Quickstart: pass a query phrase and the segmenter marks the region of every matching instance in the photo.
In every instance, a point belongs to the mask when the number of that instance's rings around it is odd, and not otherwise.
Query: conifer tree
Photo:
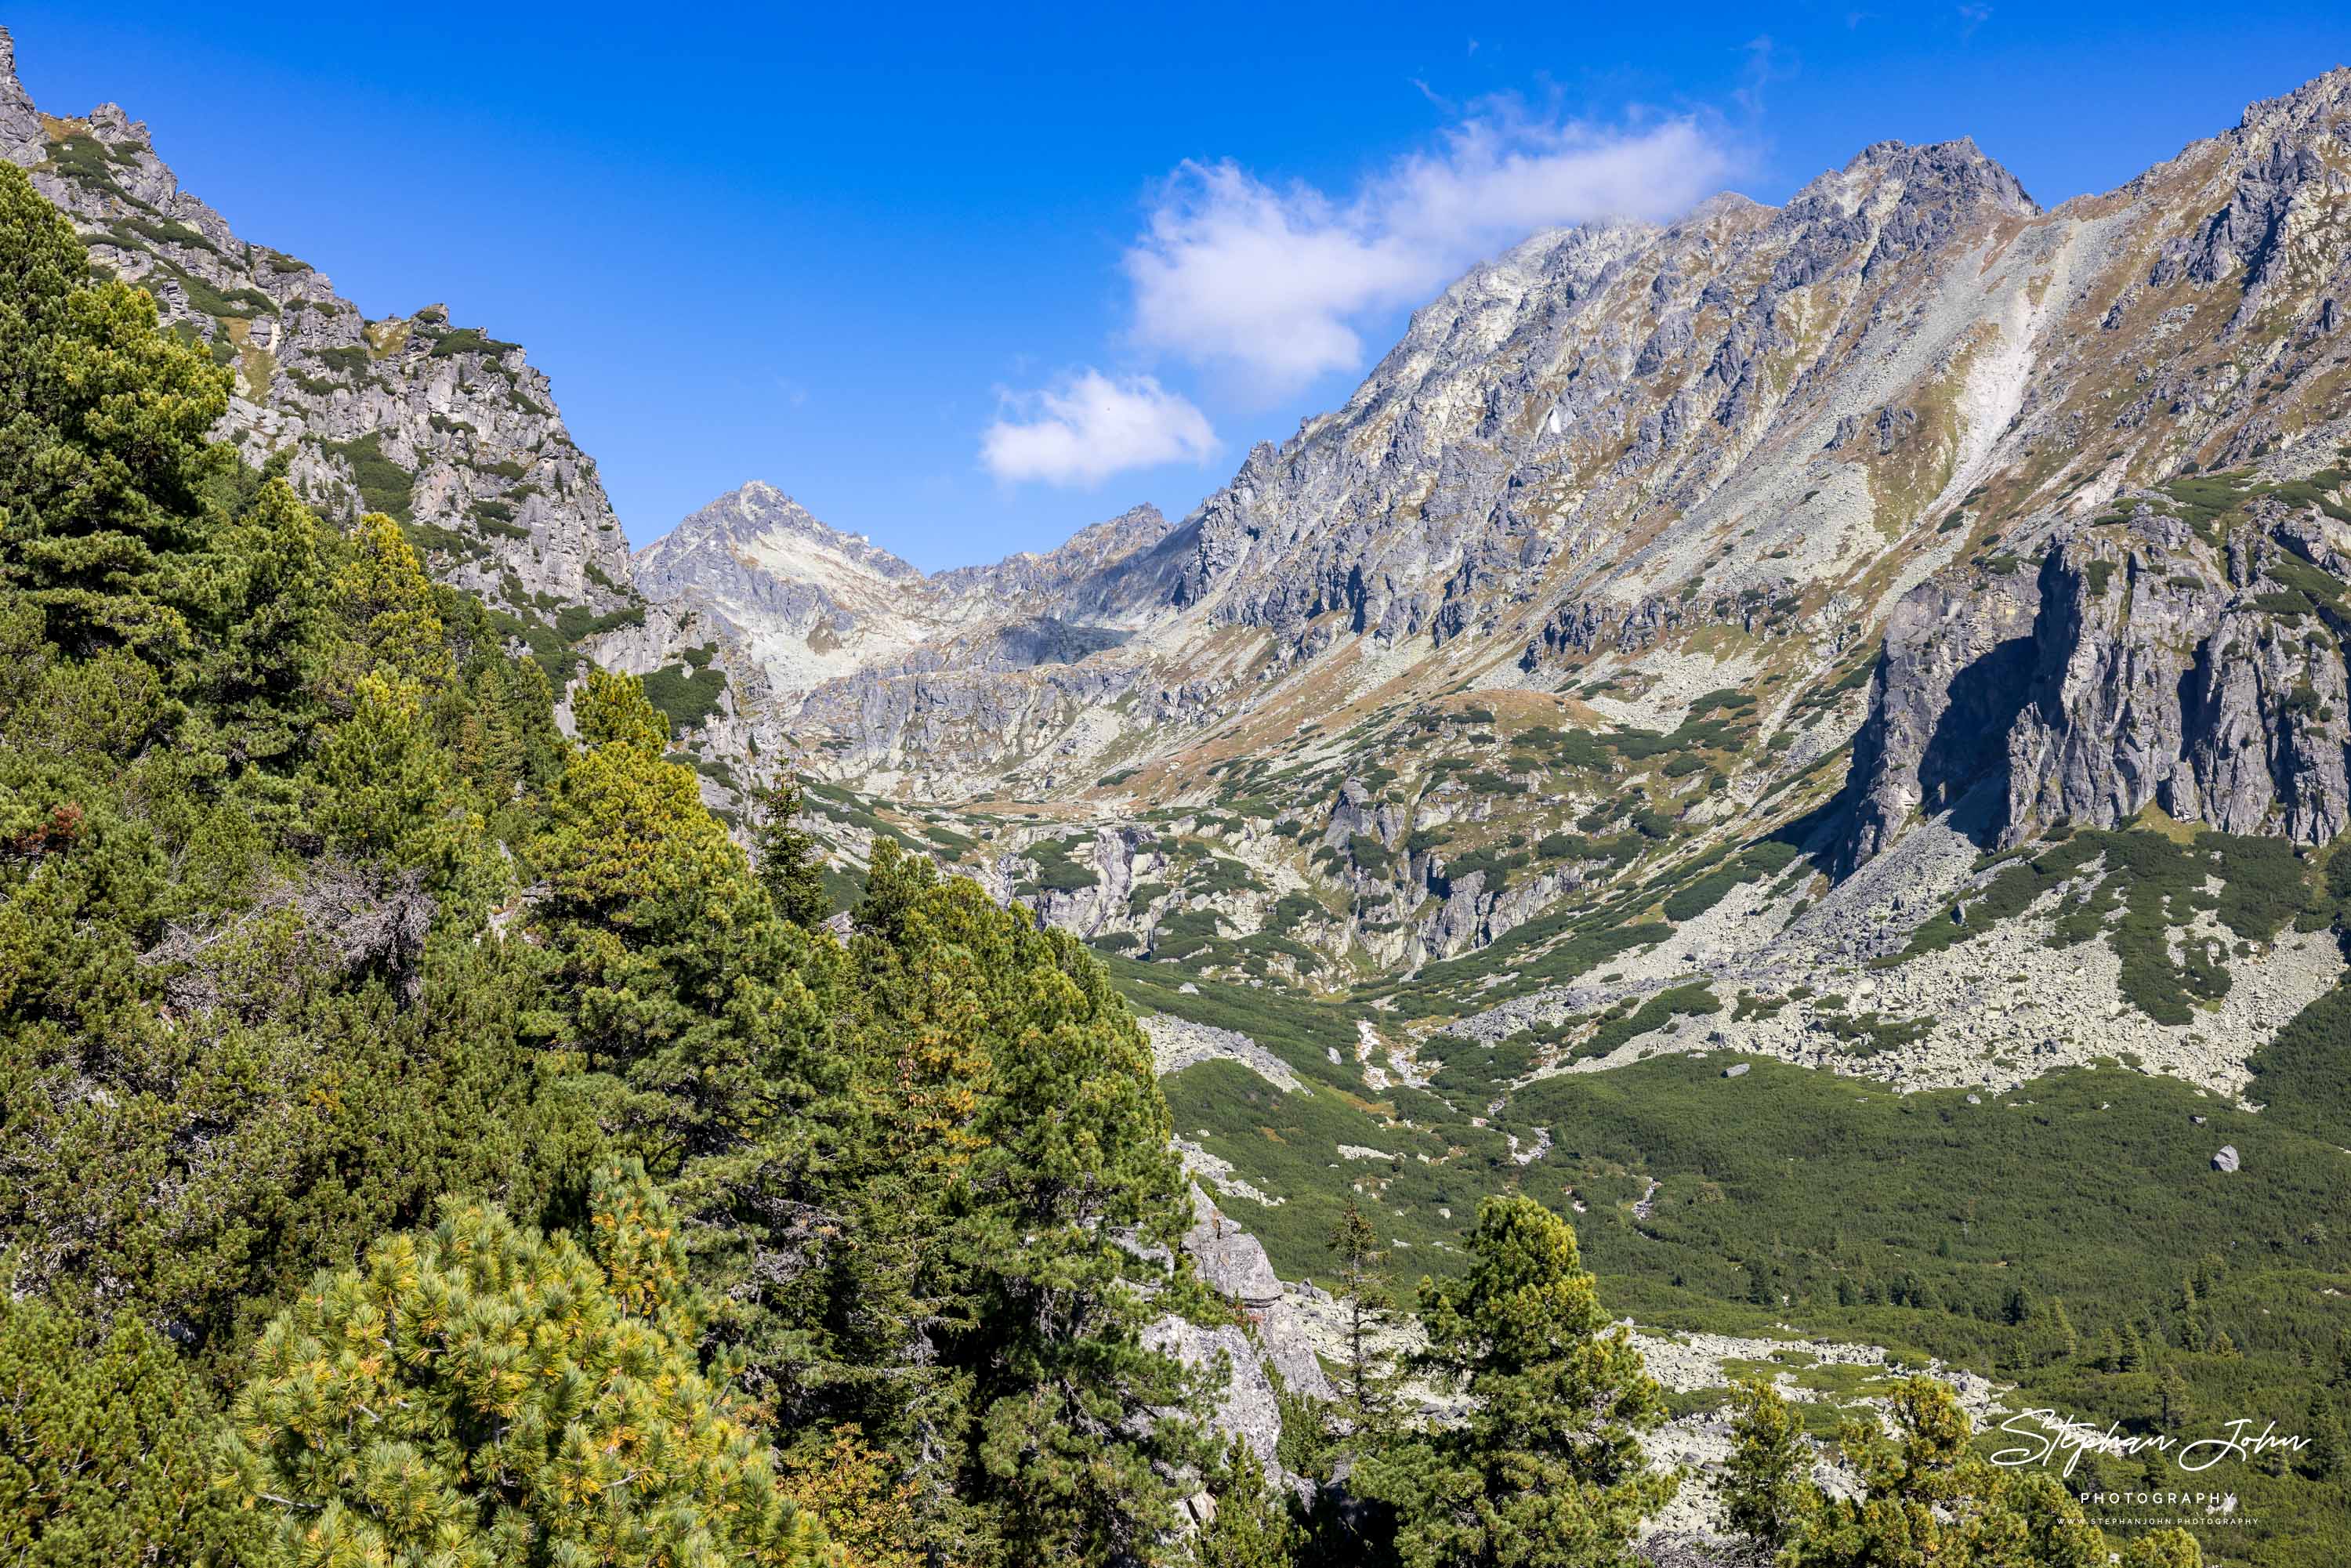
[[[759,879],[781,919],[807,929],[821,925],[832,913],[832,902],[824,886],[816,840],[796,822],[805,801],[799,782],[789,779],[762,796],[760,821],[755,844],[755,859]]]
[[[2306,1474],[2317,1479],[2331,1479],[2342,1470],[2345,1455],[2346,1438],[2338,1407],[2324,1387],[2312,1391],[2302,1428],[2309,1442],[2301,1458]]]
[[[221,539],[225,586],[220,596],[212,653],[203,668],[204,690],[231,734],[234,750],[246,763],[280,775],[296,764],[319,717],[319,692],[332,649],[328,557],[329,547],[317,518],[281,477],[268,481]]]
[[[210,428],[226,410],[231,377],[198,347],[160,331],[153,297],[118,280],[90,285],[85,251],[68,220],[36,192],[20,168],[0,169],[0,580],[19,591],[44,618],[44,638],[77,658],[128,648],[178,681],[187,678],[192,617],[203,615],[215,585],[202,565],[216,520],[204,493],[232,459],[207,440]]]
[[[2053,1298],[2050,1304],[2050,1321],[2049,1329],[2053,1354],[2059,1359],[2071,1359],[2080,1353],[2080,1338],[2064,1307],[2062,1298]]]
[[[431,1233],[392,1235],[371,1246],[361,1266],[321,1276],[263,1333],[232,1415],[236,1441],[228,1461],[241,1505],[276,1521],[286,1557],[298,1562],[420,1563],[481,1568],[528,1562],[573,1564],[811,1565],[824,1561],[820,1531],[778,1487],[771,1453],[724,1387],[705,1377],[693,1351],[701,1312],[672,1214],[639,1166],[598,1173],[584,1243],[517,1227],[496,1208],[455,1205]]]
[[[2160,1414],[2165,1431],[2173,1434],[2182,1434],[2193,1419],[2193,1399],[2189,1385],[2175,1367],[2166,1367],[2159,1382]]]
[[[455,671],[435,590],[416,551],[390,516],[371,512],[359,519],[348,556],[333,579],[332,594],[349,630],[333,679],[338,687],[348,688],[370,673],[413,684],[429,693],[439,691],[455,678]]]
[[[1353,1482],[1363,1495],[1392,1504],[1398,1513],[1396,1552],[1407,1568],[1448,1568],[1468,1563],[1502,1568],[1614,1568],[1634,1563],[1633,1536],[1640,1522],[1672,1497],[1678,1479],[1649,1469],[1635,1434],[1663,1421],[1663,1398],[1624,1329],[1610,1325],[1567,1224],[1531,1198],[1485,1199],[1468,1245],[1473,1261],[1462,1278],[1421,1286],[1429,1347],[1418,1364],[1471,1397],[1465,1421],[1408,1439],[1357,1467]]]
[[[1010,931],[1020,1006],[976,1123],[977,1144],[955,1192],[950,1245],[969,1268],[969,1322],[956,1354],[974,1369],[981,1492],[990,1505],[1002,1549],[1011,1561],[1106,1564],[1151,1553],[1174,1525],[1178,1495],[1170,1476],[1202,1458],[1192,1410],[1202,1393],[1197,1377],[1143,1341],[1143,1329],[1157,1312],[1137,1288],[1168,1283],[1167,1272],[1123,1239],[1172,1249],[1190,1218],[1147,1042],[1098,965],[1071,936],[1019,923]],[[1144,1431],[1133,1431],[1125,1413],[1149,1406],[1162,1412]]]
[[[1376,1342],[1393,1318],[1393,1298],[1381,1268],[1386,1259],[1376,1232],[1351,1190],[1328,1243],[1338,1262],[1333,1292],[1345,1312],[1343,1364],[1338,1398],[1339,1411],[1356,1451],[1360,1453],[1395,1436],[1400,1418],[1396,1377]]]
[[[702,804],[696,774],[663,758],[669,729],[634,679],[592,671],[575,701],[583,747],[558,779],[536,855],[549,889],[540,915],[571,1001],[570,1025],[590,1067],[615,1074],[628,1092],[620,1114],[632,1146],[666,1175],[695,1155],[743,1151],[780,1130],[784,1116],[813,1103],[829,1079],[830,1012],[820,992],[823,961],[801,935],[778,920],[742,852]]]
[[[2199,1542],[2184,1529],[2174,1527],[2145,1534],[2130,1541],[2120,1554],[2120,1568],[2200,1568],[2204,1561]]]
[[[423,707],[423,689],[414,681],[371,672],[360,677],[350,694],[351,715],[325,737],[310,773],[319,800],[313,814],[329,849],[363,859],[381,857],[398,864],[417,864],[434,856],[434,840],[450,804],[451,779],[446,754],[435,742]]]
[[[1949,1387],[1931,1378],[1913,1377],[1897,1385],[1892,1397],[1894,1434],[1889,1439],[1874,1422],[1849,1421],[1839,1440],[1845,1458],[1861,1474],[1860,1496],[1834,1499],[1814,1488],[1777,1563],[1781,1568],[1892,1568],[1897,1564],[1932,1563],[1938,1568],[2102,1568],[2110,1555],[2103,1533],[2087,1521],[2074,1493],[2048,1473],[2002,1470],[1971,1450],[1972,1425]],[[2182,1534],[2147,1550],[2177,1552],[2179,1540],[2193,1541]]]
[[[1244,1439],[1234,1437],[1210,1478],[1215,1513],[1190,1541],[1190,1559],[1196,1568],[1293,1568],[1303,1544],[1303,1535],[1284,1500],[1267,1487],[1262,1468]]]
[[[1798,1531],[1814,1497],[1809,1476],[1811,1455],[1795,1412],[1775,1386],[1759,1379],[1735,1385],[1731,1393],[1733,1448],[1720,1486],[1728,1524],[1768,1552],[1774,1552]]]

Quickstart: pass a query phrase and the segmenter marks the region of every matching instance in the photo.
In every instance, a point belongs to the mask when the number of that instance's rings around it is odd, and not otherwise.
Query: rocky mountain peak
[[[1868,145],[1841,168],[1813,181],[1790,200],[1790,214],[1803,214],[1829,204],[1849,213],[1886,205],[2030,218],[2042,211],[2012,172],[1983,153],[1970,137],[1944,141],[1916,145],[1891,139]],[[1945,223],[1933,225],[1939,231],[1950,226]]]
[[[716,549],[741,558],[773,555],[772,567],[833,557],[842,568],[868,572],[887,580],[915,580],[924,576],[920,570],[862,535],[848,533],[820,521],[789,496],[765,482],[753,480],[718,497],[682,520],[672,531],[638,552],[637,567],[649,592],[662,598],[662,584],[688,555]]]
[[[1156,506],[1145,502],[1108,519],[1086,527],[1049,554],[1066,559],[1081,559],[1099,563],[1151,545],[1165,535],[1172,525]]]
[[[2241,131],[2289,132],[2324,127],[2330,134],[2343,133],[2342,120],[2351,114],[2351,67],[2336,66],[2285,94],[2247,104],[2238,128]]]
[[[5,26],[0,26],[0,154],[23,166],[30,166],[46,155],[47,140],[39,115],[16,75],[15,44]]]

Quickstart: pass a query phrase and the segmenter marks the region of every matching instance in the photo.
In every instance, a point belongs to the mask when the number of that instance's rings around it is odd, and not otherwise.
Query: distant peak
[[[2011,172],[1984,154],[1970,136],[1917,145],[1891,139],[1868,144],[1840,169],[1820,176],[1792,199],[1789,210],[1801,210],[1818,202],[1846,209],[1867,195],[1898,184],[1898,200],[1904,206],[1936,208],[1947,215],[1967,209],[1986,209],[2030,217],[2041,210]]]
[[[2351,68],[2337,66],[2312,78],[2287,94],[2247,104],[2237,129],[2243,131],[2290,130],[2316,119],[2335,119],[2344,112],[2351,112]]]
[[[1171,526],[1155,504],[1143,503],[1110,518],[1085,527],[1048,555],[1047,559],[1081,556],[1103,558],[1119,556],[1148,547],[1165,535]]]
[[[847,532],[822,522],[792,497],[766,481],[752,479],[717,497],[679,522],[670,533],[644,547],[639,559],[656,559],[692,550],[706,543],[747,546],[787,537],[805,541],[889,578],[919,578],[920,570],[862,535]]]

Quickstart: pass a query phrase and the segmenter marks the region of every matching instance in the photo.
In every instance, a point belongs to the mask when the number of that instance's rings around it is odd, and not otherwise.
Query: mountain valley
[[[1337,1368],[1330,1235],[1360,1204],[1399,1279],[1467,1269],[1483,1198],[1526,1195],[1569,1218],[1608,1303],[1676,1373],[1660,1462],[1698,1452],[1714,1498],[1738,1375],[1778,1381],[1818,1438],[1916,1368],[1957,1375],[1976,1416],[2045,1405],[2144,1422],[2183,1385],[2200,1409],[2301,1420],[2314,1387],[2351,1375],[2351,69],[2322,75],[2113,191],[2045,209],[1970,141],[1873,144],[1774,208],[1726,193],[1670,225],[1611,222],[1536,235],[1445,288],[1341,406],[1263,445],[1185,517],[1117,509],[1052,551],[927,573],[753,480],[635,550],[527,352],[434,307],[371,322],[306,262],[237,237],[115,105],[64,119],[34,109],[0,31],[0,152],[72,222],[95,271],[153,293],[163,327],[235,378],[215,436],[340,528],[387,516],[436,580],[479,599],[491,638],[549,676],[554,720],[576,736],[601,670],[636,676],[705,803],[740,843],[766,842],[777,785],[795,781],[836,912],[904,852],[1087,944],[1147,1035],[1198,1225],[1184,1245],[1238,1318],[1227,1348],[1256,1370],[1236,1425],[1281,1479],[1282,1401]],[[2351,1479],[2279,1468],[2242,1479],[2252,1561],[2317,1565],[2343,1542]],[[1711,1500],[1652,1532],[1659,1562],[1717,1563],[1722,1516]],[[526,917],[544,883],[507,897],[492,922]]]

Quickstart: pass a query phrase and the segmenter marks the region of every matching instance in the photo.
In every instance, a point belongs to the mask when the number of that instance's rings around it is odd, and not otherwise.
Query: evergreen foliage
[[[207,1390],[162,1337],[133,1322],[101,1336],[43,1302],[0,1299],[0,1556],[25,1568],[111,1568],[122,1564],[231,1566],[254,1560],[266,1547],[260,1522],[213,1487],[211,1447],[216,1415]]]
[[[320,1276],[262,1335],[232,1415],[234,1492],[243,1506],[277,1520],[284,1561],[489,1567],[514,1564],[813,1565],[823,1560],[820,1532],[778,1486],[769,1448],[727,1392],[704,1376],[695,1349],[699,1308],[673,1215],[638,1164],[597,1172],[584,1244],[518,1227],[496,1208],[456,1205],[432,1232],[379,1240],[360,1267]]]
[[[1471,1238],[1469,1272],[1442,1284],[1423,1281],[1423,1315],[1429,1341],[1421,1366],[1474,1401],[1461,1425],[1426,1430],[1357,1469],[1361,1491],[1397,1509],[1397,1552],[1407,1568],[1491,1563],[1496,1568],[1631,1568],[1635,1530],[1675,1494],[1678,1478],[1649,1469],[1636,1436],[1664,1420],[1663,1398],[1623,1327],[1612,1325],[1581,1262],[1573,1232],[1564,1221],[1530,1198],[1487,1198]]]
[[[1913,1376],[1894,1388],[1889,1437],[1875,1421],[1848,1421],[1839,1443],[1863,1483],[1858,1496],[1834,1498],[1810,1481],[1784,1400],[1769,1387],[1752,1384],[1740,1394],[1727,1485],[1734,1522],[1782,1568],[1886,1568],[1930,1563],[1940,1568],[2100,1568],[2110,1562],[2109,1544],[2066,1487],[2045,1470],[2002,1470],[1973,1449],[1971,1423],[1948,1384]],[[2193,1536],[2171,1528],[2135,1539],[2120,1557],[2127,1568],[2197,1568],[2202,1558]]]
[[[1401,1420],[1401,1396],[1396,1373],[1375,1342],[1390,1328],[1395,1315],[1393,1300],[1384,1270],[1385,1257],[1377,1234],[1353,1194],[1349,1195],[1329,1243],[1337,1265],[1332,1291],[1343,1307],[1345,1341],[1337,1400],[1339,1416],[1357,1452],[1374,1448],[1395,1437]]]
[[[807,841],[770,838],[766,878],[707,810],[640,682],[592,672],[572,695],[579,743],[558,732],[549,680],[476,600],[432,582],[392,517],[324,526],[269,464],[257,472],[203,440],[225,402],[226,377],[157,327],[151,299],[89,276],[71,231],[8,166],[0,175],[0,1231],[12,1291],[0,1360],[16,1380],[0,1539],[45,1562],[716,1563],[1149,1563],[1183,1555],[1176,1504],[1209,1471],[1194,1376],[1144,1342],[1148,1322],[1202,1301],[1170,1262],[1188,1211],[1145,1041],[1085,949],[883,845],[849,941],[825,932]],[[231,1491],[203,1484],[226,1444]]]

